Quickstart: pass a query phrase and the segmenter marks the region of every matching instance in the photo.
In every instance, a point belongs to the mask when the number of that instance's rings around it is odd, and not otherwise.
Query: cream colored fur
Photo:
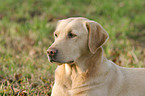
[[[52,95],[50,96],[145,96],[145,69],[143,68],[125,68],[121,67],[106,59],[103,55],[103,50],[102,46],[106,41],[108,39],[108,35],[106,31],[103,29],[101,25],[96,22],[89,20],[85,18],[79,18],[70,18],[62,20],[58,22],[57,27],[54,33],[58,35],[55,39],[55,42],[52,44],[50,48],[54,48],[58,50],[57,58],[56,62],[59,64],[55,72],[55,83],[52,90]],[[76,36],[72,38],[68,38],[68,33],[71,32],[76,35]],[[71,63],[66,63],[70,61],[72,60],[75,62]]]

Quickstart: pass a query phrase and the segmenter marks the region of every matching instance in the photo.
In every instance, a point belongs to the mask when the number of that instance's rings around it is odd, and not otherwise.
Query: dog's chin
[[[53,63],[53,62],[59,65],[66,64],[70,64],[70,65],[74,64],[74,63],[73,59],[72,61],[66,61],[68,62],[64,61],[54,60],[50,61]]]

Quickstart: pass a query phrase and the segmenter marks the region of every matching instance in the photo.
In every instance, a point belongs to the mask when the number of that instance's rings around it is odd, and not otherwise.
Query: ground
[[[128,67],[133,67],[138,68],[145,67],[145,14],[144,10],[145,6],[145,2],[142,0],[82,0],[64,0],[4,0],[0,0],[0,95],[6,96],[9,95],[31,96],[40,95],[38,96],[46,95],[50,96],[52,86],[54,82],[54,71],[57,65],[49,62],[47,58],[46,52],[47,48],[51,45],[54,39],[53,36],[53,32],[56,26],[57,21],[64,18],[80,16],[81,17],[85,17],[90,19],[96,21],[102,25],[109,34],[109,38],[108,42],[104,45],[105,55],[108,59],[113,61],[117,64],[121,66]]]

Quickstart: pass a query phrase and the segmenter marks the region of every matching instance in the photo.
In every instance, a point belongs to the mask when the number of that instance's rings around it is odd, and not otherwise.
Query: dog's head
[[[103,28],[101,25],[96,22],[89,20],[85,18],[78,17],[76,18],[70,18],[58,21],[58,23],[56,29],[54,33],[55,39],[54,43],[49,47],[47,51],[50,62],[57,62],[61,64],[64,63],[71,63],[73,62],[81,56],[82,56],[89,53],[94,54],[96,53],[96,50],[106,42],[108,38],[108,34],[107,33]]]

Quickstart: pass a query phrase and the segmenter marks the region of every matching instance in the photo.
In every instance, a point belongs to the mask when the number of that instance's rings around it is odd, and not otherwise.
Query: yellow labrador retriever
[[[57,62],[58,66],[55,72],[55,83],[52,90],[52,96],[145,96],[145,69],[141,68],[123,68],[106,59],[103,55],[103,50],[102,46],[106,41],[108,39],[108,35],[107,33],[99,23],[89,20],[88,19],[79,17],[80,18],[70,18],[58,21],[57,27],[54,33],[55,37],[55,42],[49,47],[47,51],[50,62]]]

